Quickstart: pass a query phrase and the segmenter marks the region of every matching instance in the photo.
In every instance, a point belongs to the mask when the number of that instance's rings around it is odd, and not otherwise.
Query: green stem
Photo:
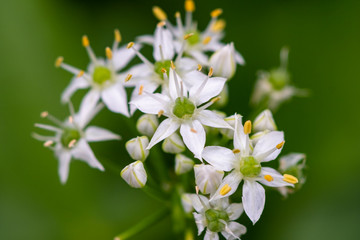
[[[168,173],[167,167],[166,167],[163,155],[159,150],[159,146],[155,146],[151,148],[150,152],[150,156],[152,166],[154,167],[157,172],[159,179],[162,184],[167,184],[168,182],[169,181],[167,171]]]
[[[168,203],[167,197],[164,193],[153,188],[147,185],[144,187],[140,189],[150,197],[154,199],[167,205]]]
[[[132,227],[116,236],[114,239],[115,240],[123,240],[128,239],[143,231],[150,227],[156,223],[160,220],[164,218],[169,213],[169,209],[167,208],[165,208],[149,216]]]

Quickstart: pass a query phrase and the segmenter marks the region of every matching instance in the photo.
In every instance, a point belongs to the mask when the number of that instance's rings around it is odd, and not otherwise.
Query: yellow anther
[[[162,21],[158,23],[157,26],[158,27],[162,27],[166,25],[166,22],[164,21]]]
[[[120,43],[122,39],[120,31],[117,29],[115,29],[114,32],[115,41],[119,43]]]
[[[213,68],[211,66],[208,73],[209,78],[210,77],[213,75]]]
[[[202,65],[198,64],[197,66],[197,70],[200,71],[202,70]]]
[[[161,71],[163,73],[167,73],[167,70],[164,68],[162,68]]]
[[[266,180],[269,182],[273,181],[273,177],[270,175],[265,175],[264,178]]]
[[[70,123],[73,123],[73,117],[71,116],[69,116],[68,119]]]
[[[219,194],[220,192],[220,195],[224,196],[225,195],[231,191],[231,187],[227,184],[226,184],[221,188]]]
[[[278,149],[281,149],[283,146],[285,142],[286,141],[282,141],[282,142],[276,145],[277,150]]]
[[[180,18],[181,16],[180,12],[177,11],[175,14],[176,19],[177,18]]]
[[[78,78],[83,76],[84,75],[84,71],[82,69],[77,75]]]
[[[165,12],[159,7],[158,6],[154,6],[152,9],[154,15],[158,20],[163,21],[167,19],[167,16]]]
[[[47,111],[42,112],[40,115],[42,118],[45,118],[49,115]]]
[[[107,59],[111,60],[112,58],[112,54],[113,56],[111,49],[108,47],[106,47],[105,51]]]
[[[205,46],[206,45],[211,41],[211,37],[209,36],[208,36],[205,38],[204,39],[202,42]]]
[[[128,74],[125,79],[125,82],[127,82],[131,79],[133,75],[132,74]]]
[[[53,143],[53,141],[51,140],[46,141],[43,145],[45,146],[43,147],[48,147],[52,145]]]
[[[186,40],[193,36],[195,34],[193,33],[189,33],[185,35],[184,36],[184,40]]]
[[[238,149],[234,149],[231,151],[235,154],[240,153],[240,150]]]
[[[197,132],[194,128],[191,128],[190,131],[194,133],[198,133]]]
[[[172,60],[171,63],[171,67],[174,71],[175,70],[175,66]]]
[[[72,148],[75,144],[77,141],[78,140],[74,139],[70,141],[68,145],[69,148]]]
[[[220,100],[222,98],[219,96],[217,97],[216,97],[212,99],[211,100],[212,103],[214,103]]]
[[[64,58],[60,56],[60,57],[57,58],[55,62],[55,67],[60,67],[63,62]]]
[[[90,44],[88,37],[85,35],[82,37],[82,44],[84,47],[88,47]]]
[[[223,10],[219,8],[214,10],[210,13],[210,14],[212,18],[215,18],[221,15],[223,11]]]
[[[193,0],[185,0],[185,10],[188,12],[194,12],[195,10],[195,4]]]
[[[127,49],[129,49],[133,47],[134,46],[134,42],[129,42],[127,46]]]
[[[196,184],[195,188],[197,196],[199,193],[199,188]]]
[[[159,118],[163,115],[164,111],[165,110],[160,110],[158,113],[157,117],[158,115],[158,119]]]
[[[143,93],[144,86],[142,85],[140,85],[139,90],[139,91],[138,95],[142,95]]]
[[[251,133],[252,125],[251,121],[249,120],[245,122],[244,127],[244,133],[246,134],[250,134]]]
[[[298,179],[297,178],[293,176],[288,174],[284,174],[283,176],[283,180],[286,182],[293,184],[294,184],[298,183]]]
[[[218,32],[223,30],[225,28],[226,24],[225,20],[221,19],[217,20],[211,27],[211,30],[214,32]]]

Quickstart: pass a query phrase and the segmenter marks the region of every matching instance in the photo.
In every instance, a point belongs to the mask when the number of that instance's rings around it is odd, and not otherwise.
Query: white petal
[[[177,154],[175,157],[175,173],[179,175],[182,174],[186,173],[192,170],[194,165],[194,161],[191,159],[182,154]]]
[[[244,129],[242,123],[242,116],[237,114],[235,116],[235,121],[234,140],[234,148],[238,149],[243,152],[245,151],[246,147],[246,139],[248,136],[244,133]]]
[[[173,59],[175,52],[175,51],[173,43],[172,35],[170,31],[162,27],[157,27],[154,34],[154,43],[153,47],[154,49],[153,54],[154,58],[156,61],[169,60]],[[159,46],[161,45],[163,55],[162,56],[160,50]]]
[[[224,175],[224,172],[217,169],[210,165],[201,164],[199,165],[195,165],[194,167],[195,181],[201,192],[204,194],[214,193],[217,189],[221,182]]]
[[[283,178],[284,178],[283,175],[282,175],[274,169],[267,167],[262,167],[260,175],[260,178],[256,180],[258,181],[265,185],[272,187],[277,187],[290,186],[294,187],[294,184],[289,183],[284,181]],[[264,177],[265,175],[269,175],[272,177],[272,181],[266,181]]]
[[[143,43],[151,45],[153,45],[154,41],[154,39],[153,35],[141,35],[143,36],[139,36],[136,38],[136,42]]]
[[[43,129],[54,132],[60,133],[62,132],[62,128],[61,130],[60,128],[45,124],[40,124],[36,123],[35,126],[35,127]]]
[[[188,73],[184,74],[183,79],[187,87],[190,89],[195,85],[199,85],[200,84],[205,80],[207,79],[207,75],[206,75],[203,73],[198,71],[196,67],[195,67],[193,71],[187,72]]]
[[[228,175],[224,178],[221,184],[215,193],[216,194],[213,194],[210,200],[210,201],[214,201],[221,198],[227,197],[233,194],[237,189],[242,179],[242,178],[241,174],[237,171],[234,170]],[[220,194],[221,189],[225,186],[225,185],[227,185],[230,187],[230,191],[224,195]]]
[[[114,85],[109,87],[103,90],[101,94],[102,99],[109,110],[116,113],[120,113],[128,117],[129,117],[128,104],[127,99],[126,92],[124,88],[121,84],[116,84]]]
[[[113,52],[113,56],[112,61],[113,61],[114,69],[116,72],[120,70],[126,66],[136,55],[135,51],[131,51],[133,50],[127,48],[127,46],[124,46],[120,48]],[[138,51],[141,47],[139,44],[136,46]]]
[[[227,128],[232,129],[232,127],[222,118],[217,114],[212,111],[208,110],[202,110],[198,115],[198,120],[204,125],[216,128]]]
[[[133,99],[130,103],[131,104],[135,105],[139,110],[145,113],[152,114],[158,114],[160,110],[166,111],[168,107],[167,106],[170,102],[170,101],[169,97],[163,94],[157,93],[153,94],[143,94]]]
[[[178,90],[181,95],[181,82],[183,82],[183,81],[181,77],[178,75],[176,71],[171,68],[170,67],[169,78],[169,91],[170,97],[174,100],[179,97]],[[187,97],[187,90],[185,84],[183,83],[183,95],[181,96]],[[176,79],[175,77],[176,75]]]
[[[190,196],[193,194],[185,193],[181,195],[181,200],[182,206],[186,214],[187,213],[192,213],[194,209],[193,210],[192,202]]]
[[[275,159],[280,153],[282,149],[283,148],[277,149],[270,154],[266,154],[267,153],[273,149],[276,148],[276,145],[284,141],[284,133],[281,131],[272,131],[264,136],[259,140],[255,146],[253,153],[253,156],[257,159],[262,162],[267,162]],[[264,155],[265,154],[265,158],[263,157]]]
[[[208,79],[205,85],[201,85],[204,83],[200,82],[196,84],[194,84],[190,90],[189,95],[191,99],[195,102],[197,106],[208,101],[212,98],[215,97],[220,94],[224,87],[225,81],[226,83],[226,78],[218,77],[213,77]]]
[[[75,120],[78,125],[82,128],[89,122],[94,115],[93,114],[98,102],[100,98],[100,93],[98,90],[92,89],[85,96],[82,101],[80,105],[79,110],[75,117]]]
[[[62,184],[65,184],[68,178],[70,165],[71,157],[71,155],[69,151],[58,151],[58,153],[56,154],[59,160],[59,166],[58,171],[60,179]]]
[[[120,174],[123,179],[132,187],[136,188],[140,188],[144,187],[147,181],[147,175],[142,162],[141,161],[137,161],[128,165],[122,170]]]
[[[71,152],[75,159],[76,158],[82,160],[89,164],[91,167],[96,168],[102,171],[104,171],[104,167],[101,164],[97,159],[94,154],[87,142],[83,139],[80,139],[76,144],[74,148],[71,151]]]
[[[205,147],[203,151],[202,156],[206,161],[216,168],[220,170],[226,171],[230,171],[235,167],[236,159],[236,158],[233,152],[229,149],[224,147],[216,146],[207,146],[209,147]]]
[[[119,135],[115,134],[110,131],[106,129],[101,128],[96,126],[89,126],[85,131],[85,139],[89,142],[105,141],[112,140],[120,140],[121,138]]]
[[[205,145],[206,137],[205,131],[202,125],[198,120],[194,120],[191,124],[191,126],[189,123],[185,123],[181,124],[180,133],[183,138],[183,140],[185,144],[192,153],[194,154],[195,158],[197,158],[201,160],[201,153],[203,150]]]
[[[203,231],[205,227],[206,221],[204,218],[205,217],[201,214],[196,213],[194,212],[193,214],[195,222],[197,226],[198,230],[198,235],[200,235]]]
[[[199,213],[203,213],[204,212],[209,208],[210,208],[209,202],[208,198],[202,195],[192,194],[190,194],[189,197],[190,197],[193,208]]]
[[[242,55],[237,51],[235,51],[235,61],[239,64],[241,65],[245,65],[245,61]]]
[[[192,51],[187,51],[187,53],[193,57],[193,58],[199,62],[199,64],[206,66],[208,65],[208,59],[207,55],[201,52],[202,51],[190,50]]]
[[[139,82],[133,90],[131,95],[130,110],[131,115],[133,115],[137,108],[135,104],[131,104],[131,102],[139,97],[146,96],[144,95],[139,96],[139,90],[141,86],[143,87],[144,91],[146,91],[148,93],[153,93],[159,86],[159,84],[157,82],[151,81],[150,82],[148,78],[144,81],[139,81]],[[154,101],[154,99],[151,100]]]
[[[226,45],[220,49],[213,53],[209,60],[209,63],[212,68],[213,66],[213,71],[215,76],[219,76],[227,78],[232,78],[235,73],[236,69],[235,54],[233,43]]]
[[[204,240],[219,240],[219,238],[218,233],[211,232],[211,231],[207,229],[206,233],[204,237]]]
[[[273,116],[270,110],[266,109],[257,116],[254,121],[253,124],[254,131],[256,132],[268,130],[272,131],[277,130],[277,127],[273,118]]]
[[[61,99],[62,103],[66,103],[69,102],[70,99],[73,94],[79,89],[83,89],[89,87],[89,84],[84,77],[74,77],[69,84],[62,94]]]
[[[235,220],[239,218],[243,212],[244,211],[242,203],[232,203],[226,210],[227,214],[228,213],[230,221],[231,220]]]
[[[282,171],[286,171],[287,169],[291,167],[298,166],[299,168],[303,168],[305,166],[306,156],[304,153],[292,153],[285,155],[281,156],[280,160],[280,165],[279,169]]]
[[[156,144],[164,139],[168,137],[178,129],[180,125],[179,124],[179,123],[173,120],[168,118],[161,122],[161,123],[156,131],[153,136],[147,148],[148,149],[149,149]]]
[[[242,202],[246,213],[250,219],[253,223],[254,224],[258,221],[263,211],[265,203],[265,191],[263,187],[258,183],[255,181],[250,181],[246,180],[244,181]]]
[[[246,233],[247,230],[245,226],[236,222],[229,222],[228,226],[227,224],[227,229],[224,231],[222,231],[222,235],[228,240],[240,239],[240,236]]]

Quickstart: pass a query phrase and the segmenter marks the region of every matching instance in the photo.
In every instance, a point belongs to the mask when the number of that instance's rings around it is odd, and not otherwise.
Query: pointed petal
[[[156,104],[158,105],[158,102],[153,98],[151,99],[148,98],[152,98],[148,94],[139,96],[139,90],[141,85],[142,85],[144,90],[146,90],[147,93],[153,93],[159,86],[159,84],[155,82],[149,81],[140,81],[137,85],[132,92],[131,96],[130,109],[131,116],[135,112],[137,108],[136,103],[137,102],[136,99],[139,98],[143,98],[143,105],[148,106],[150,105],[151,108],[151,104],[148,101],[151,101],[153,103],[155,101],[157,102]],[[163,105],[164,106],[166,106],[162,103],[169,101],[169,98],[167,96],[163,99],[166,100],[159,103]],[[160,95],[161,94],[157,93],[156,96]],[[159,110],[154,114],[156,114],[161,110]],[[145,99],[149,99],[148,100],[147,102]],[[161,95],[160,98],[163,98]]]
[[[61,99],[62,103],[66,103],[69,102],[70,99],[73,94],[79,89],[84,89],[90,86],[89,84],[84,77],[74,77],[66,88],[62,94]]]
[[[103,90],[101,94],[102,99],[109,110],[116,113],[120,113],[128,117],[129,117],[129,114],[127,100],[126,92],[124,88],[121,84],[116,84]]]
[[[135,51],[130,50],[132,49],[127,49],[127,46],[123,46],[115,51],[114,53],[113,51],[113,58],[112,58],[114,69],[116,72],[120,70],[126,66],[136,55]],[[137,48],[137,50],[140,50],[141,47],[138,43]]]
[[[239,64],[241,65],[245,65],[245,61],[242,55],[237,51],[235,51],[235,61]]]
[[[96,90],[92,89],[85,96],[82,101],[78,112],[75,117],[75,120],[78,125],[82,128],[90,121],[89,116],[93,117],[94,115],[92,114],[97,105],[98,102],[100,98],[100,92]]]
[[[204,125],[216,128],[227,128],[232,129],[232,127],[222,118],[217,114],[210,110],[202,110],[198,115],[198,120]]]
[[[151,45],[153,45],[154,41],[154,39],[153,35],[144,35],[140,36],[136,38],[136,42],[143,43]]]
[[[243,212],[244,211],[242,203],[232,203],[226,210],[227,214],[228,213],[230,221],[231,220],[235,220],[239,218]]]
[[[105,141],[112,140],[120,140],[121,138],[119,135],[115,134],[110,131],[106,129],[101,128],[96,126],[89,126],[85,131],[85,139],[89,142]]]
[[[130,102],[130,104],[134,105],[142,112],[149,114],[157,114],[162,110],[166,112],[168,107],[168,104],[170,104],[170,98],[167,96],[163,94],[157,93],[153,94],[143,94],[139,96],[139,95]]]
[[[242,116],[237,114],[235,116],[235,121],[234,140],[234,148],[238,149],[241,151],[245,151],[246,147],[246,141],[247,135],[245,135],[244,130],[242,123]]]
[[[204,237],[204,240],[219,240],[219,238],[218,233],[212,232],[211,231],[207,229],[206,233]]]
[[[256,180],[263,184],[267,186],[274,187],[278,187],[289,186],[294,187],[294,184],[289,183],[284,181],[283,178],[284,178],[283,175],[282,175],[274,169],[267,167],[262,167],[260,175],[260,178]],[[272,178],[272,180],[271,181],[265,180],[264,176],[266,175],[270,175]]]
[[[200,235],[203,231],[205,228],[206,220],[205,220],[203,215],[201,214],[199,214],[194,212],[193,214],[196,225],[198,229],[198,235]]]
[[[59,160],[59,166],[58,171],[60,179],[62,184],[65,184],[68,178],[70,165],[71,157],[71,155],[69,151],[58,151],[58,153],[56,154]]]
[[[203,82],[194,85],[190,90],[189,95],[191,100],[195,101],[196,105],[200,105],[208,101],[212,98],[215,97],[220,94],[224,87],[225,81],[226,83],[226,78],[218,77],[213,77],[208,79],[206,84],[202,85]],[[199,89],[202,88],[201,92]]]
[[[157,27],[155,31],[154,37],[154,41],[153,50],[154,48],[153,54],[154,58],[156,61],[169,60],[173,59],[175,52],[174,46],[173,43],[172,35],[170,31],[162,27]],[[159,46],[161,45],[163,56],[161,54]]]
[[[104,168],[99,161],[98,161],[93,152],[88,144],[84,139],[80,139],[76,144],[76,145],[71,151],[71,152],[75,159],[76,158],[82,160],[88,163],[91,167],[96,168],[102,171],[104,171]]]
[[[203,194],[211,194],[215,192],[220,184],[224,175],[224,172],[219,170],[214,167],[210,165],[201,164],[199,165],[195,165],[194,167],[195,181],[200,190]]]
[[[183,82],[183,81],[181,77],[178,75],[176,71],[171,68],[170,67],[169,78],[169,91],[170,97],[174,100],[179,97],[178,92],[178,88],[179,90],[180,93],[181,86],[181,82]],[[187,97],[187,90],[185,84],[183,83],[183,96],[186,97]],[[174,74],[176,75],[176,79],[175,80]]]
[[[206,208],[210,208],[209,202],[208,198],[202,195],[192,194],[190,194],[189,197],[190,197],[193,208],[199,213],[205,212],[208,209]]]
[[[227,229],[224,231],[222,231],[222,235],[228,240],[240,239],[240,236],[246,233],[247,230],[245,226],[239,223],[235,222],[229,222],[228,226],[227,224]]]
[[[264,136],[259,140],[255,146],[253,153],[253,156],[258,159],[260,156],[269,151],[270,151],[276,147],[276,145],[284,141],[284,133],[281,131],[272,131]],[[275,159],[280,153],[282,149],[281,147],[280,149],[276,149],[275,151],[268,155],[263,159],[259,159],[262,162],[267,162]]]
[[[149,149],[156,144],[164,139],[168,137],[172,134],[178,129],[180,125],[175,121],[171,119],[168,118],[161,122],[161,123],[156,131],[153,136],[147,148],[145,149]]]
[[[206,66],[208,65],[208,59],[207,55],[200,51],[193,50],[191,51],[186,52],[199,62],[199,64]]]
[[[254,224],[258,221],[263,211],[265,203],[265,191],[263,187],[258,183],[255,181],[251,181],[245,180],[244,182],[243,191],[243,195],[242,200],[245,212],[253,223]]]
[[[194,120],[191,125],[189,123],[185,123],[181,124],[180,133],[183,138],[183,140],[188,149],[194,154],[195,158],[197,158],[201,160],[201,153],[203,150],[205,145],[206,137],[205,131],[202,125],[198,120]]]
[[[230,171],[235,167],[236,159],[236,158],[233,152],[229,149],[224,147],[216,146],[208,146],[207,148],[206,146],[202,153],[202,157],[209,163],[216,168],[220,170],[226,171]]]
[[[221,198],[227,197],[233,194],[237,189],[242,179],[242,177],[239,172],[234,170],[235,171],[233,171],[223,179],[222,183],[217,190],[213,195],[210,200],[210,201],[214,201]],[[220,193],[222,189],[225,185],[227,185],[230,187],[230,191],[223,195],[221,194]]]

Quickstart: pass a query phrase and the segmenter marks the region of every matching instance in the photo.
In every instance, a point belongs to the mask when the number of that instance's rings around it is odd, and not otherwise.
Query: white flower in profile
[[[199,189],[203,194],[213,194],[218,188],[222,181],[223,175],[224,177],[224,172],[215,168],[211,165],[199,164],[194,166],[195,182]]]
[[[228,198],[223,198],[216,201],[209,201],[207,197],[201,195],[193,194],[187,196],[191,199],[192,205],[196,212],[193,213],[194,217],[198,230],[198,235],[200,235],[206,227],[206,232],[203,240],[219,240],[219,232],[228,240],[240,239],[240,236],[246,233],[246,227],[241,224],[237,223],[235,220],[239,218],[243,212],[243,207],[241,203],[235,203],[229,204]]]
[[[272,114],[270,110],[268,109],[266,109],[257,116],[254,121],[253,126],[254,131],[256,132],[268,130],[272,131],[276,131],[277,129],[277,127]]]
[[[175,159],[175,173],[178,175],[180,175],[188,172],[192,169],[194,165],[194,161],[186,156],[182,154],[176,154]]]
[[[178,133],[175,132],[164,140],[162,146],[163,151],[167,153],[175,154],[180,153],[186,150],[186,148],[181,138]]]
[[[147,179],[147,175],[142,161],[138,160],[138,161],[132,163],[128,165],[122,170],[120,174],[121,176],[131,187],[136,188],[142,188],[146,185]]]
[[[148,138],[145,136],[138,136],[138,137],[128,140],[125,145],[127,151],[131,157],[132,159],[136,160],[145,161],[149,154],[149,150],[146,149],[147,145],[148,147],[149,142]]]
[[[62,102],[67,103],[76,90],[81,89],[90,88],[90,90],[84,98],[83,101],[86,106],[90,109],[94,107],[100,99],[101,99],[109,110],[113,112],[129,116],[127,97],[124,87],[125,81],[132,77],[131,75],[121,74],[118,73],[121,69],[125,67],[135,55],[133,52],[129,51],[125,47],[117,48],[121,39],[120,31],[115,30],[115,39],[112,50],[108,47],[105,50],[107,59],[97,58],[90,45],[89,39],[85,36],[83,36],[82,41],[83,46],[85,47],[91,61],[88,67],[87,71],[80,70],[63,62],[63,58],[59,57],[56,61],[55,65],[64,69],[75,75],[68,87],[65,90],[62,95]]]
[[[175,66],[172,64],[169,75],[169,94],[149,93],[145,88],[140,88],[139,96],[129,103],[134,105],[141,111],[145,113],[158,115],[167,117],[159,126],[152,138],[147,148],[149,149],[159,142],[173,134],[176,130],[180,128],[180,133],[187,148],[194,154],[196,158],[201,159],[201,153],[205,145],[206,135],[203,125],[218,128],[232,128],[220,117],[211,111],[206,109],[215,102],[219,98],[211,99],[221,92],[226,79],[218,77],[212,77],[212,69],[205,80],[194,85],[188,90],[180,77],[174,70]]]
[[[44,118],[47,118],[58,126],[54,126],[42,124],[35,124],[36,127],[55,133],[55,136],[44,136],[34,133],[33,136],[36,140],[45,141],[44,146],[53,150],[59,161],[59,168],[58,170],[61,182],[65,184],[68,178],[71,159],[73,158],[81,160],[87,163],[92,167],[104,171],[104,168],[95,156],[88,143],[93,142],[113,140],[119,140],[120,136],[100,127],[94,126],[90,126],[85,129],[86,126],[97,113],[103,108],[103,104],[99,103],[94,109],[90,110],[86,107],[82,106],[77,114],[74,114],[71,106],[71,116],[63,122],[54,117],[47,112],[44,112],[40,115]]]
[[[284,136],[283,132],[273,131],[269,133],[259,140],[253,149],[250,143],[249,135],[251,131],[251,122],[247,121],[243,127],[242,122],[242,118],[236,115],[235,118],[234,145],[235,149],[231,150],[227,148],[218,146],[209,146],[204,149],[202,156],[205,160],[219,170],[230,172],[223,180],[217,191],[211,196],[211,201],[230,196],[236,191],[241,181],[244,180],[243,193],[242,199],[245,211],[254,224],[258,221],[263,210],[265,202],[265,190],[259,183],[272,187],[293,186],[298,180],[293,176],[285,174],[284,176],[273,169],[268,167],[263,167],[261,164],[275,159],[279,154],[284,144]]]

